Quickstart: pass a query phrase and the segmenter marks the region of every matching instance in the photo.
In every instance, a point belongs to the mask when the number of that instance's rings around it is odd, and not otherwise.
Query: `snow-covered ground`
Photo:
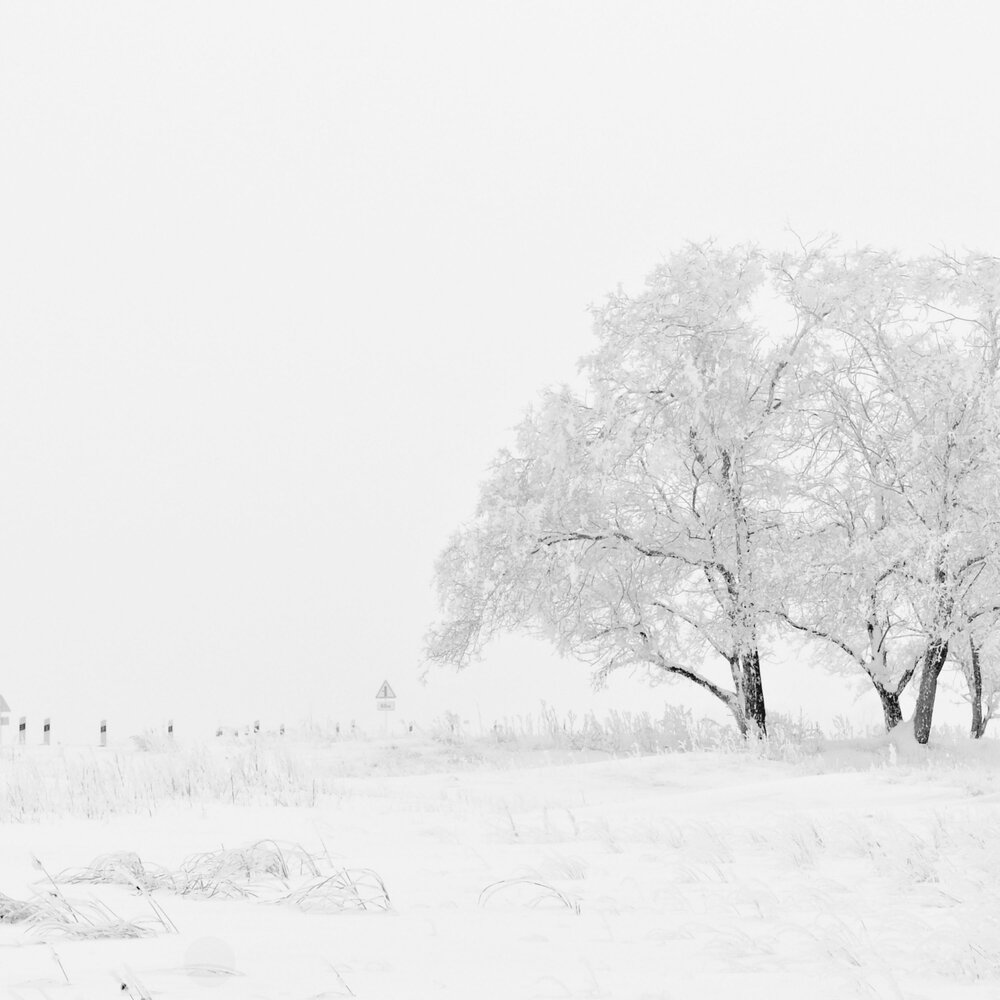
[[[994,998],[1000,995],[1000,763],[995,742],[912,747],[900,738],[811,746],[781,753],[699,752],[637,757],[429,738],[313,743],[276,740],[160,752],[32,748],[0,761],[0,914],[0,998],[325,998],[354,996],[371,1000],[579,998],[686,1000],[693,998]],[[133,866],[134,885],[60,881],[67,869],[88,878]],[[284,860],[287,878],[264,870],[276,856]],[[239,874],[240,857],[260,867],[250,878]],[[32,917],[18,921],[14,901],[28,903]],[[221,854],[266,840],[252,855]],[[322,881],[346,868],[345,882]]]

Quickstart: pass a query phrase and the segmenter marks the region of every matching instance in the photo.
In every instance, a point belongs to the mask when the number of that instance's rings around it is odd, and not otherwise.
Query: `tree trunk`
[[[882,684],[880,678],[889,676],[885,643],[888,630],[888,626],[879,630],[879,638],[876,645],[875,638],[877,624],[873,613],[868,623],[869,644],[871,649],[871,661],[865,668],[880,698],[887,732],[891,732],[902,720],[902,714],[899,697],[913,675],[916,665],[904,672],[897,682],[894,690],[890,690]]]
[[[740,690],[746,723],[746,733],[752,732],[758,739],[766,736],[766,711],[760,667],[759,652],[754,649],[739,654],[737,665],[741,680]]]
[[[971,737],[975,739],[981,738],[985,730],[985,724],[983,720],[982,703],[982,684],[981,665],[979,657],[979,650],[974,639],[970,634],[969,639],[971,662],[970,697],[972,709]]]
[[[929,644],[925,653],[921,675],[914,720],[914,733],[916,741],[921,744],[927,744],[930,733],[938,679],[947,657],[948,647],[948,640],[937,636]]]
[[[884,716],[886,731],[889,732],[902,721],[902,714],[900,704],[900,690],[892,691],[873,681],[875,687],[880,699]]]
[[[757,611],[753,596],[751,555],[752,549],[749,516],[742,492],[741,458],[738,451],[735,457],[725,447],[720,450],[721,463],[720,476],[732,509],[736,562],[734,571],[729,571],[726,577],[726,585],[733,603],[730,620],[741,640],[730,663],[746,725],[745,736],[751,732],[760,739],[766,737],[766,713],[757,646]]]

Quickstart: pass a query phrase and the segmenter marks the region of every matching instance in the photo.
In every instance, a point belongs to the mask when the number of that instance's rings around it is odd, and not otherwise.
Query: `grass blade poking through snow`
[[[314,880],[282,897],[278,902],[289,903],[305,911],[331,912],[382,910],[387,911],[392,907],[383,880],[371,869],[343,869],[330,876]]]
[[[536,907],[541,903],[548,900],[554,900],[579,915],[581,911],[579,900],[553,886],[543,882],[527,878],[513,878],[492,883],[483,889],[479,897],[479,905],[484,906],[494,897],[498,894],[519,887],[528,887],[531,896],[526,901],[528,906]]]

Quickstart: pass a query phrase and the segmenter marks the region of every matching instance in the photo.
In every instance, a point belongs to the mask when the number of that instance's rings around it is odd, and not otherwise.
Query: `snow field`
[[[264,872],[246,881],[246,896],[205,898],[155,887],[148,896],[124,885],[58,883],[67,900],[107,907],[125,921],[143,922],[156,933],[142,938],[75,939],[57,927],[0,923],[0,998],[178,997],[259,998],[614,998],[623,1000],[701,998],[992,998],[1000,994],[1000,793],[992,746],[911,753],[901,741],[894,760],[886,740],[826,746],[788,762],[753,753],[693,753],[605,760],[476,742],[447,746],[431,741],[257,747],[258,801],[253,801],[246,748],[153,754],[65,751],[58,755],[27,754],[5,765],[0,802],[32,803],[31,813],[0,822],[0,893],[24,901],[55,891],[32,859],[54,876],[114,852],[133,851],[148,869],[180,874],[191,856],[245,847],[267,838],[308,850],[321,873],[369,868],[384,882],[391,910],[303,911],[284,896],[313,880],[313,872],[290,864],[286,879]],[[58,812],[31,801],[29,778],[38,781],[48,807],[69,777],[83,787]],[[154,925],[150,896],[178,931]],[[223,772],[233,766],[228,802]]]

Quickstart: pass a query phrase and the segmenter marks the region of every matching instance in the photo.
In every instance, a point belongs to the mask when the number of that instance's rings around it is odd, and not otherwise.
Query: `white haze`
[[[463,4],[5,4],[0,10],[0,226],[0,411],[1,691],[17,714],[54,717],[65,739],[88,739],[103,716],[120,736],[174,717],[191,732],[253,719],[358,718],[375,727],[374,692],[387,677],[400,697],[397,719],[433,716],[452,706],[472,719],[589,702],[586,671],[520,639],[505,643],[470,673],[418,686],[422,636],[433,615],[432,560],[475,503],[477,481],[539,389],[574,377],[576,359],[590,349],[588,306],[621,282],[634,289],[659,258],[687,239],[782,241],[786,227],[916,251],[933,244],[999,249],[993,6],[868,3]],[[879,708],[802,662],[765,674],[771,707],[828,719],[843,711],[876,723]],[[641,683],[623,678],[596,705],[657,704]]]

